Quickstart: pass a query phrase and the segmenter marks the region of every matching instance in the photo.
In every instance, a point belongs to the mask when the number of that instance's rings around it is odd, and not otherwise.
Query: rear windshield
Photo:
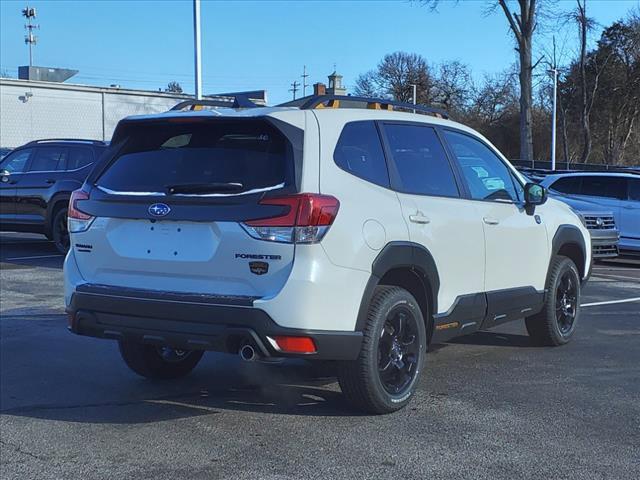
[[[180,123],[150,123],[126,126],[122,149],[96,182],[99,187],[110,193],[135,194],[169,194],[177,186],[182,193],[205,195],[234,195],[279,189],[294,184],[294,171],[293,150],[290,142],[276,127],[264,120],[185,122],[181,119]],[[203,187],[189,192],[187,186],[198,186]]]

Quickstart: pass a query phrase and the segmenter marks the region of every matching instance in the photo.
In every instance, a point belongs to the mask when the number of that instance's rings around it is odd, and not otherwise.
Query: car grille
[[[598,215],[588,214],[584,216],[585,222],[588,229],[596,229],[600,230],[613,229],[615,228],[615,221],[613,215]]]
[[[592,254],[594,258],[606,257],[618,256],[618,250],[617,245],[603,245],[593,246]]]

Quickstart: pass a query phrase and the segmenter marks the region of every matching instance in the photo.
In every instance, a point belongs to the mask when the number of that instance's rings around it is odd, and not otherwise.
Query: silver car
[[[539,183],[548,188],[551,194],[561,194],[556,197],[566,202],[581,202],[581,206],[575,209],[581,212],[585,209],[594,209],[611,212],[620,234],[619,249],[621,254],[634,255],[640,255],[640,175],[636,173],[582,172],[549,175]],[[596,230],[587,225],[592,233]]]

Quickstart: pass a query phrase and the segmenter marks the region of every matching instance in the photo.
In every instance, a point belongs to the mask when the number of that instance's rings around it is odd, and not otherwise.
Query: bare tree
[[[535,66],[532,59],[532,47],[533,35],[537,26],[537,16],[539,8],[539,0],[513,0],[518,6],[517,13],[510,10],[508,0],[497,0],[497,3],[493,2],[489,12],[501,7],[516,41],[516,47],[519,57],[520,71],[519,75],[520,89],[520,160],[533,161],[533,145],[532,110],[533,106],[532,91],[532,73]],[[421,3],[434,9],[440,0],[421,0]]]
[[[376,69],[359,76],[356,80],[355,94],[362,96],[390,98],[400,101],[411,102],[413,93],[412,88],[413,83],[417,86],[417,102],[423,104],[430,103],[432,96],[432,81],[427,62],[422,56],[412,53],[396,52],[385,56]]]
[[[464,110],[468,103],[474,92],[474,87],[470,71],[468,66],[458,61],[446,62],[439,65],[434,76],[433,83],[433,99],[434,103],[438,104],[451,113],[456,113]]]

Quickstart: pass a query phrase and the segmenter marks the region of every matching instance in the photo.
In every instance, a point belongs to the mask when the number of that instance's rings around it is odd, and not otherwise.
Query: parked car
[[[1,160],[11,152],[11,149],[9,148],[0,148],[0,160]]]
[[[605,210],[602,206],[588,200],[561,194],[552,194],[553,197],[569,205],[578,215],[591,234],[592,258],[597,259],[616,258],[619,254],[619,232],[615,222],[614,212]]]
[[[86,140],[51,139],[34,141],[15,149],[0,161],[0,231],[11,231],[37,233],[47,236],[61,253],[66,253],[69,247],[69,239],[67,231],[67,206],[72,191],[80,187],[96,161],[106,148],[106,143],[100,141]]]
[[[65,298],[70,330],[77,334],[118,340],[122,357],[131,370],[148,378],[176,378],[190,373],[207,349],[239,354],[243,360],[286,357],[335,362],[342,392],[358,408],[375,414],[395,411],[408,403],[416,389],[429,345],[522,318],[534,343],[557,346],[568,343],[574,334],[579,320],[581,283],[588,279],[591,261],[590,234],[568,205],[547,197],[543,186],[526,182],[499,151],[477,132],[425,107],[350,97],[321,96],[274,108],[204,110],[132,117],[119,121],[112,140],[123,147],[105,155],[70,201],[69,219],[72,247],[64,264]]]
[[[619,249],[621,254],[640,255],[640,175],[635,173],[579,172],[546,176],[540,183],[552,192],[557,192],[581,200],[586,200],[603,208],[612,211],[620,234]]]

